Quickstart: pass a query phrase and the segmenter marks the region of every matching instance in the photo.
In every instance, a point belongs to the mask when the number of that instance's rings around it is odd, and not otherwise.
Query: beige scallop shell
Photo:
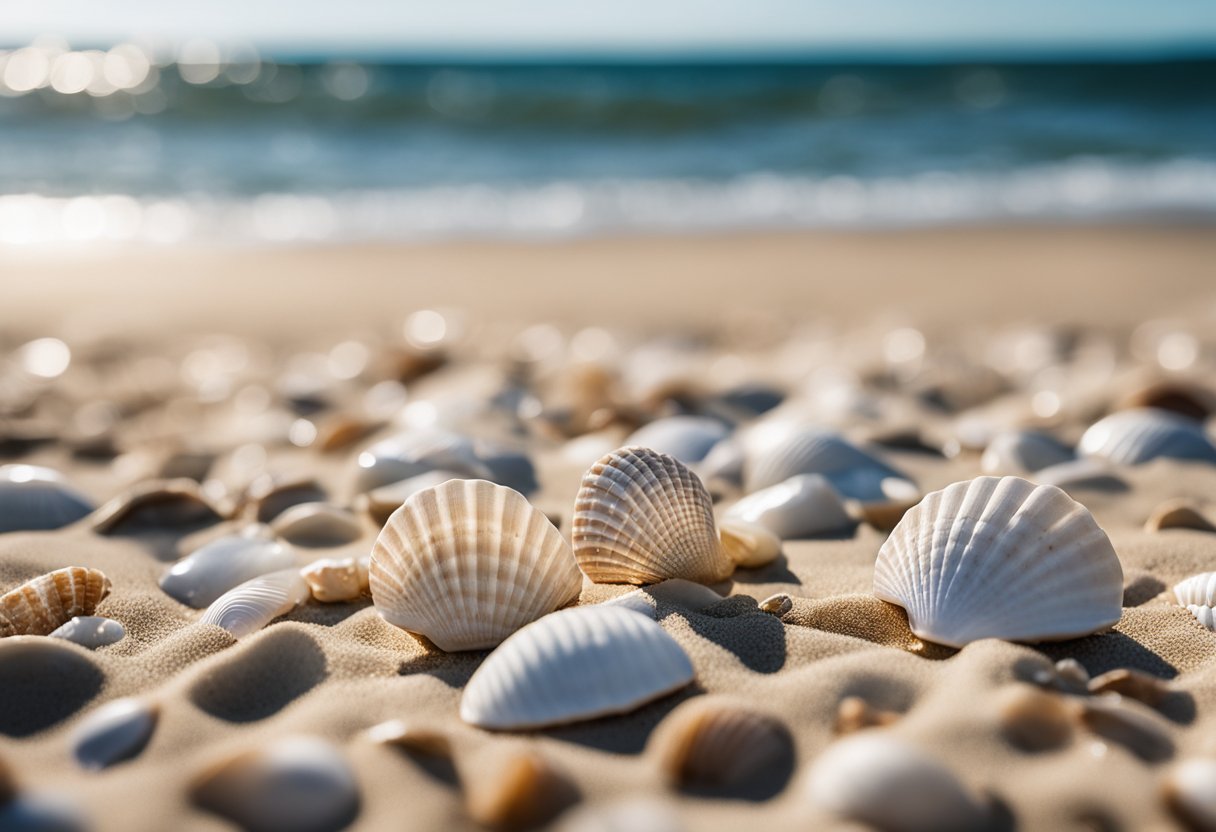
[[[680,787],[733,786],[745,782],[791,754],[792,742],[787,728],[774,717],[720,700],[699,698],[680,706],[658,726],[650,742],[660,768],[669,781]]]
[[[82,567],[66,567],[35,578],[0,597],[0,637],[15,635],[48,635],[76,616],[91,615],[100,601],[109,593],[111,586],[109,579],[99,570]]]
[[[674,457],[641,447],[629,447],[613,451],[594,464],[584,476],[576,499],[572,535],[574,550],[580,568],[595,583],[651,584],[674,577],[705,583],[714,583],[729,577],[735,564],[720,544],[714,521],[712,500],[699,479]]]
[[[445,651],[492,648],[519,628],[577,599],[582,581],[569,544],[543,513],[514,490],[482,480],[452,480],[412,495],[388,520],[376,541],[371,556],[370,583],[374,603],[385,620],[410,632],[423,635]]]

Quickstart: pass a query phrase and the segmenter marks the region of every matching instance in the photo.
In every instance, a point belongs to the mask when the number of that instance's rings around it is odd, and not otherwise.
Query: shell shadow
[[[395,745],[391,745],[392,750],[411,761],[420,771],[438,784],[455,789],[459,789],[461,785],[459,774],[451,756],[447,754],[431,754]]]
[[[679,612],[697,634],[734,654],[746,668],[755,672],[768,674],[782,670],[786,661],[786,641],[784,624],[774,616],[760,611],[755,600],[747,596],[733,596],[699,613]]]
[[[490,651],[471,651],[452,653],[445,653],[423,641],[430,648],[430,652],[400,663],[397,670],[398,675],[403,676],[424,673],[432,676],[451,688],[458,689],[463,687]]]
[[[188,695],[196,706],[211,715],[229,722],[242,723],[254,722],[272,716],[323,681],[328,676],[327,659],[317,642],[306,632],[277,626],[237,655],[227,656],[192,685]]]
[[[309,603],[300,605],[288,615],[287,620],[324,626],[333,626],[341,623],[347,619],[371,605],[371,597],[364,597],[357,600],[346,602],[316,603]]]
[[[1128,668],[1142,671],[1164,679],[1174,679],[1178,674],[1178,669],[1163,658],[1134,639],[1118,631],[1109,632],[1064,642],[1039,644],[1035,647],[1054,661],[1069,657],[1074,658],[1084,666],[1092,677],[1113,669]]]
[[[97,695],[106,680],[104,674],[90,659],[77,649],[43,637],[30,636],[5,639],[0,645],[0,733],[14,737],[27,737],[48,728],[73,715]]]
[[[642,753],[653,729],[676,707],[687,700],[705,693],[704,689],[695,681],[687,687],[623,715],[612,715],[551,728],[538,732],[553,739],[611,753],[635,755]]]
[[[1136,576],[1125,585],[1122,604],[1125,607],[1134,607],[1139,606],[1151,600],[1161,594],[1166,588],[1166,584],[1152,575],[1145,573]]]
[[[859,697],[871,706],[886,711],[905,713],[914,706],[917,692],[908,684],[900,680],[879,675],[859,674],[849,678],[839,693],[840,700],[850,697]]]
[[[789,569],[787,557],[783,553],[771,562],[757,568],[737,568],[732,576],[733,582],[746,584],[761,583],[784,583],[798,585],[802,584],[801,580]]]

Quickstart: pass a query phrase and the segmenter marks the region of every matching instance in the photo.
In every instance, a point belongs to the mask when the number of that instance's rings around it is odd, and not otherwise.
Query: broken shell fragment
[[[76,616],[91,615],[99,602],[109,594],[111,587],[109,579],[99,570],[82,567],[66,567],[38,577],[0,596],[0,638],[16,635],[49,635]]]
[[[773,615],[779,618],[791,610],[793,606],[792,598],[787,593],[777,593],[761,601],[758,605],[758,609],[763,612]]]
[[[360,597],[362,591],[359,566],[355,558],[344,559],[324,559],[313,562],[301,570],[301,575],[308,584],[313,598],[321,603],[334,603],[355,600]]]

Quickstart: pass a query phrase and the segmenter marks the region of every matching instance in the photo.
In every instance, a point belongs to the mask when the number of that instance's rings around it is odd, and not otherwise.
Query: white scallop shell
[[[904,516],[880,550],[875,567],[874,594],[906,609],[911,630],[928,641],[958,647],[983,637],[1032,642],[1080,637],[1106,628],[1120,620],[1123,590],[1121,565],[1107,537],[1087,509],[1053,486],[1036,485],[1016,477],[979,477],[929,494]]]
[[[1112,413],[1094,424],[1082,435],[1077,451],[1084,456],[1098,456],[1119,464],[1138,465],[1159,457],[1165,457],[1184,460],[1199,460],[1216,463],[1216,447],[1204,432],[1199,422],[1172,412],[1153,408],[1139,408]]]
[[[252,579],[226,592],[208,607],[200,622],[220,626],[238,639],[260,630],[274,619],[291,611],[310,597],[309,586],[296,569],[287,569]]]
[[[0,533],[27,530],[51,530],[60,528],[81,519],[94,510],[91,501],[67,483],[62,475],[50,468],[21,464],[0,465]]]
[[[354,484],[355,493],[361,493],[438,469],[454,471],[470,477],[492,479],[492,471],[478,459],[472,440],[447,430],[410,430],[380,441],[372,445],[358,455]]]
[[[548,518],[514,490],[482,480],[453,480],[412,495],[388,520],[375,543],[371,557],[370,582],[374,603],[387,622],[430,639],[438,648],[448,651],[482,649],[494,646],[521,627],[577,599],[582,581],[570,547]]]
[[[714,521],[712,501],[698,477],[675,458],[646,448],[622,448],[603,457],[585,473],[577,497],[572,523],[572,540],[580,568],[593,582],[648,584],[671,578],[681,578],[706,583],[716,583],[730,575],[735,564],[720,544]]]
[[[792,432],[782,440],[755,454],[750,454],[746,462],[744,480],[746,491],[751,492],[781,483],[793,476],[804,474],[819,474],[825,477],[836,491],[845,497],[866,501],[890,499],[893,486],[905,492],[909,479],[890,466],[851,443],[835,432],[810,428],[803,428]]]
[[[1206,629],[1216,631],[1216,617],[1213,610],[1216,605],[1216,572],[1207,572],[1192,576],[1178,583],[1174,588],[1174,593],[1180,605],[1186,607]]]
[[[76,616],[49,634],[50,637],[64,639],[85,647],[89,649],[93,649],[115,643],[125,637],[125,630],[122,624],[109,618],[94,616]]]
[[[1055,438],[1041,432],[1025,430],[1008,430],[996,434],[990,441],[981,458],[981,469],[987,474],[1023,474],[1036,471],[1073,460],[1075,456],[1073,451]]]
[[[855,524],[847,512],[843,501],[823,476],[816,474],[805,474],[792,477],[780,483],[760,490],[741,498],[724,513],[723,518],[736,518],[764,526],[781,539],[796,539],[850,528]]]
[[[674,457],[687,465],[703,460],[716,443],[727,436],[730,430],[718,420],[704,416],[679,415],[659,419],[645,425],[637,430],[625,440],[624,445],[647,447]]]
[[[629,711],[688,684],[695,676],[691,662],[679,644],[649,617],[621,606],[594,605],[563,610],[542,618],[511,636],[485,660],[469,681],[462,696],[460,714],[465,721],[485,728],[508,729],[538,728]]]
[[[73,732],[74,756],[82,767],[90,769],[101,769],[130,758],[140,753],[150,738],[157,722],[159,710],[157,706],[146,701],[128,698],[109,702],[87,716]]]
[[[224,593],[245,582],[262,575],[290,568],[295,565],[295,557],[291,551],[276,541],[266,526],[253,526],[238,535],[229,535],[207,543],[188,556],[176,562],[160,579],[160,588],[179,602],[195,608],[202,608],[211,604]]]

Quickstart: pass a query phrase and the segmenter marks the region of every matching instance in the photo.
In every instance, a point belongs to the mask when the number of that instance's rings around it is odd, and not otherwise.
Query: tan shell
[[[110,592],[111,584],[108,578],[99,570],[82,567],[67,567],[35,578],[0,597],[0,638],[15,635],[48,635],[76,616],[92,615],[100,601]]]
[[[370,583],[374,604],[387,621],[410,632],[426,636],[441,649],[449,651],[491,648],[525,625],[577,599],[582,583],[570,546],[544,515],[516,491],[482,480],[452,480],[412,495],[389,519],[375,542],[371,558]]]
[[[735,564],[720,544],[714,522],[712,501],[698,477],[675,458],[643,447],[618,449],[599,459],[584,476],[576,499],[572,535],[575,555],[583,572],[595,583],[651,584],[670,578],[682,578],[703,583],[715,583],[729,577]]]
[[[1168,682],[1145,672],[1127,668],[1121,668],[1106,672],[1088,681],[1087,688],[1089,693],[1096,695],[1107,693],[1115,693],[1128,698],[1136,700],[1156,709],[1169,697],[1172,691]]]
[[[126,493],[115,497],[100,507],[91,517],[91,524],[95,532],[102,534],[122,533],[147,528],[177,527],[216,522],[223,519],[226,512],[205,496],[197,481],[183,479],[149,481],[136,486]]]
[[[792,742],[787,728],[774,717],[725,702],[700,698],[681,705],[658,726],[650,742],[660,768],[669,781],[679,787],[733,786],[743,783],[791,755]]]
[[[1172,528],[1177,528],[1208,532],[1216,531],[1216,526],[1202,514],[1197,506],[1185,499],[1176,499],[1164,503],[1158,506],[1147,520],[1144,527],[1146,531],[1154,532]]]
[[[1075,701],[1059,694],[1024,685],[1017,685],[1000,695],[998,720],[1002,736],[1014,746],[1026,751],[1036,752],[1051,750],[1065,745],[1071,740],[1079,714]]]
[[[469,814],[476,822],[494,829],[511,830],[534,829],[544,825],[577,800],[577,790],[567,777],[536,752],[523,751],[504,756],[488,754],[478,755],[475,776],[464,778],[466,793],[466,807]],[[499,757],[487,762],[488,755]]]
[[[367,731],[367,736],[372,742],[399,747],[411,753],[440,758],[450,758],[452,754],[451,742],[448,735],[439,730],[420,724],[408,723],[398,718],[375,725]]]
[[[332,603],[356,600],[361,595],[361,585],[359,564],[355,558],[344,559],[323,559],[316,561],[301,569],[301,575],[308,585],[314,599],[323,603]]]
[[[851,734],[863,729],[891,725],[901,718],[901,713],[876,708],[860,696],[848,696],[841,700],[837,708],[837,713],[834,727],[837,734],[842,735]]]

